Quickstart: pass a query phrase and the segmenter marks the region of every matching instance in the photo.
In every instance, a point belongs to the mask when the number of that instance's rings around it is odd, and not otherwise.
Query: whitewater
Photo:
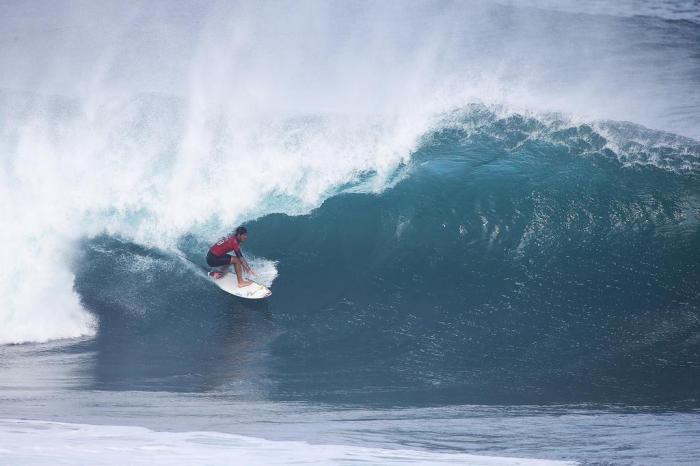
[[[132,2],[0,2],[0,401],[0,458],[15,464],[78,463],[226,463],[232,454],[256,463],[400,463],[535,464],[539,461],[628,464],[697,463],[700,336],[700,18],[694,2],[551,2],[547,1],[449,2]],[[241,223],[251,231],[245,252],[274,295],[264,303],[240,302],[212,287],[201,269],[208,246]],[[40,453],[32,445],[41,434],[46,442]]]

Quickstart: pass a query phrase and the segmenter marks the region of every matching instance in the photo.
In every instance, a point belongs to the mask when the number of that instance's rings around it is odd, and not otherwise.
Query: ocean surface
[[[695,1],[556,2],[528,1],[483,2],[0,2],[0,345],[0,464],[501,464],[667,465],[700,463],[700,5]],[[217,289],[204,274],[207,247],[242,223],[250,230],[243,251],[273,295],[264,301],[241,300]]]

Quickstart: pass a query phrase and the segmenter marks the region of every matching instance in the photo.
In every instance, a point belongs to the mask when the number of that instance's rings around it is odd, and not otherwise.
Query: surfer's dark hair
[[[247,228],[243,226],[240,226],[236,228],[235,233],[236,236],[240,235],[247,234]]]

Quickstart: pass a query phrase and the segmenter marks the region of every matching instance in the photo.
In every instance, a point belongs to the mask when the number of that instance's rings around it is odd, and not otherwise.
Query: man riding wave
[[[243,271],[255,276],[255,274],[243,256],[241,249],[241,244],[247,240],[247,228],[240,226],[235,229],[234,234],[221,239],[210,248],[207,254],[206,259],[207,264],[211,267],[221,267],[220,271],[213,271],[209,274],[215,279],[221,279],[228,271],[229,266],[233,265],[237,276],[238,286],[243,287],[250,285],[252,282],[243,278]],[[234,251],[235,256],[226,253]]]

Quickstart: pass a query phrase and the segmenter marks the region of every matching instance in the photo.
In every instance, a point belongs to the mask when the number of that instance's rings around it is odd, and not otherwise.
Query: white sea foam
[[[278,275],[277,262],[262,258],[258,258],[253,256],[249,256],[248,261],[251,267],[254,271],[256,275],[252,278],[256,281],[266,286],[270,287]]]
[[[74,464],[109,465],[182,465],[220,465],[239,464],[243,465],[370,464],[394,465],[405,464],[417,465],[456,464],[491,466],[502,465],[517,465],[521,466],[574,464],[567,462],[533,459],[480,456],[457,453],[443,453],[412,450],[399,450],[338,445],[316,445],[298,441],[271,441],[258,438],[214,432],[159,432],[139,427],[75,424],[25,420],[0,420],[0,463],[17,465]]]
[[[186,128],[181,138],[173,132],[172,121],[147,121],[140,129],[131,126],[149,116],[142,102],[124,101],[118,114],[100,111],[101,116],[91,116],[83,110],[67,115],[34,117],[30,120],[13,119],[11,156],[3,173],[1,208],[5,218],[12,219],[0,234],[0,259],[5,265],[0,276],[0,286],[4,301],[0,309],[0,343],[33,341],[90,334],[95,327],[90,316],[80,309],[79,300],[72,289],[70,245],[78,238],[107,232],[162,249],[172,248],[180,235],[191,231],[214,239],[244,219],[277,210],[298,215],[318,205],[332,190],[369,172],[374,173],[364,189],[382,189],[383,182],[410,153],[422,131],[404,129],[401,122],[360,122],[353,118],[332,118],[325,120],[260,120],[246,123],[219,115],[220,121],[203,124],[179,121]],[[49,113],[54,102],[43,103]]]

